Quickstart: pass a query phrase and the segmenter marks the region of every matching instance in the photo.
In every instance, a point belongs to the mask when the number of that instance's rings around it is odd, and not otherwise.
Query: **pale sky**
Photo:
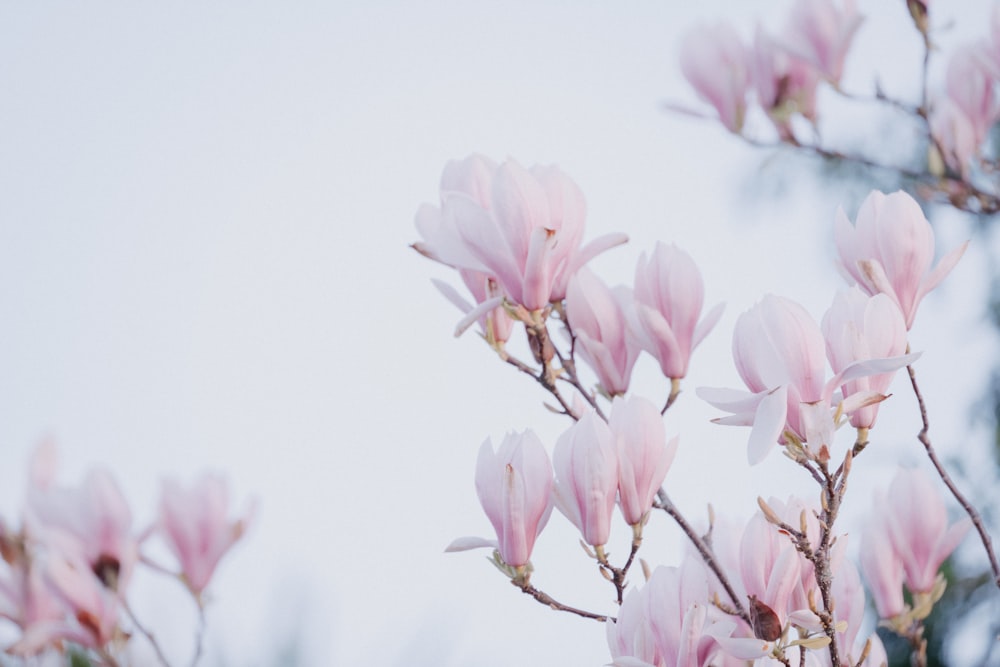
[[[693,395],[695,386],[738,386],[729,350],[734,319],[768,291],[798,299],[819,318],[841,282],[833,268],[832,221],[838,203],[852,216],[866,189],[813,179],[811,165],[742,146],[717,124],[664,111],[667,100],[699,106],[676,65],[680,36],[698,22],[728,17],[749,37],[755,15],[775,27],[790,2],[704,0],[694,8],[663,2],[258,2],[238,3],[7,3],[0,11],[0,322],[0,440],[8,464],[0,468],[0,510],[15,522],[30,451],[45,436],[61,448],[63,481],[75,484],[91,465],[110,467],[133,504],[138,529],[151,520],[160,478],[217,470],[228,475],[237,508],[251,495],[259,502],[255,526],[220,568],[209,616],[206,665],[278,665],[283,644],[299,642],[302,665],[602,665],[608,661],[603,627],[546,609],[514,590],[480,553],[443,554],[453,537],[490,534],[472,485],[476,453],[484,438],[533,427],[550,448],[566,424],[541,408],[541,390],[499,362],[473,334],[451,337],[460,314],[435,291],[429,279],[459,280],[412,251],[414,213],[421,202],[435,202],[443,164],[473,152],[559,166],[579,184],[588,201],[587,239],[622,230],[632,241],[592,265],[608,283],[630,282],[638,254],[660,240],[680,244],[703,268],[707,304],[727,302],[724,318],[694,358],[685,393],[667,418],[668,434],[680,434],[681,449],[666,484],[691,519],[702,520],[706,503],[743,520],[757,497],[812,490],[777,452],[755,469],[746,468],[745,431],[707,423],[716,413]],[[995,354],[982,323],[984,252],[974,247],[926,309],[935,311],[912,332],[937,434],[957,444],[969,430],[969,408]],[[912,92],[919,44],[900,3],[859,2],[862,13],[880,11],[862,26],[844,85],[870,93],[875,72]],[[579,549],[574,529],[555,513],[535,552],[536,585],[564,601],[609,611],[612,592]],[[897,461],[921,463],[912,398],[899,382],[882,418],[902,421],[867,458],[873,472],[857,476],[855,514]],[[188,661],[193,619],[188,601],[168,584],[138,581],[134,604],[179,665]],[[656,517],[641,555],[653,564],[676,564],[682,536],[664,517]],[[933,5],[959,21],[945,42],[983,33],[990,5],[971,0]],[[823,95],[838,113],[823,125],[831,136],[854,136],[870,116]],[[665,388],[647,357],[637,372],[637,391],[659,403]],[[943,214],[940,248],[949,249],[970,236],[965,220]],[[954,367],[969,369],[966,388],[941,381]]]

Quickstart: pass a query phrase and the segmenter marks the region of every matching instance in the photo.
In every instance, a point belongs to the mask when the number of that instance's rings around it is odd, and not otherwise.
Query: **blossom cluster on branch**
[[[0,518],[0,616],[13,624],[18,638],[4,650],[9,654],[35,660],[72,655],[74,663],[113,667],[127,663],[137,635],[150,646],[164,667],[170,664],[154,635],[137,618],[128,599],[134,575],[140,568],[176,579],[192,599],[199,621],[191,665],[201,658],[206,590],[221,559],[243,535],[252,517],[252,506],[236,518],[231,518],[228,486],[222,477],[210,473],[187,485],[172,479],[163,481],[156,520],[141,530],[134,524],[132,510],[111,473],[103,468],[91,470],[78,486],[65,486],[56,481],[56,452],[50,441],[37,447],[31,462],[28,490],[19,527]],[[146,552],[156,540],[168,549],[176,562],[164,565]]]
[[[944,81],[936,87],[929,82],[929,63],[938,52],[935,42],[935,22],[929,1],[908,0],[909,20],[923,41],[924,57],[913,73],[920,73],[921,88],[916,100],[890,98],[878,85],[873,95],[852,94],[842,87],[845,62],[864,21],[853,0],[796,0],[782,28],[773,35],[758,24],[751,41],[743,39],[738,29],[725,21],[692,29],[681,46],[680,67],[699,98],[713,107],[716,116],[726,129],[754,145],[785,146],[835,160],[849,161],[894,172],[919,184],[923,198],[945,202],[964,211],[990,214],[1000,211],[1000,163],[989,142],[990,131],[1000,116],[1000,5],[995,5],[989,23],[989,33],[948,53]],[[855,103],[875,103],[905,116],[926,147],[925,157],[914,166],[881,163],[874,155],[849,152],[823,141],[818,90],[824,85],[833,93]],[[771,130],[749,119],[756,113],[764,117]],[[683,112],[704,115],[701,111],[673,105]],[[777,143],[767,137],[777,134]]]
[[[448,164],[441,179],[440,206],[424,205],[417,213],[418,252],[458,271],[474,303],[443,282],[437,287],[464,312],[457,334],[478,322],[482,337],[504,362],[531,377],[558,403],[551,409],[573,420],[549,453],[532,430],[508,434],[497,449],[489,439],[481,445],[475,477],[476,490],[497,538],[468,537],[455,540],[447,549],[493,548],[493,563],[520,590],[551,608],[606,622],[609,651],[617,667],[700,667],[744,664],[876,667],[887,661],[880,640],[862,623],[867,596],[858,567],[847,554],[847,532],[836,524],[852,471],[868,443],[893,374],[906,367],[925,422],[920,440],[935,463],[922,401],[907,340],[923,296],[941,282],[959,260],[966,245],[951,250],[934,266],[934,235],[918,204],[908,194],[871,192],[852,223],[841,210],[837,215],[837,248],[841,271],[847,283],[819,325],[800,304],[770,294],[739,317],[733,337],[733,361],[748,390],[699,389],[699,396],[731,414],[717,422],[751,427],[748,443],[749,463],[758,463],[776,446],[818,486],[817,499],[759,499],[757,511],[745,525],[714,521],[703,535],[691,526],[662,485],[678,445],[678,438],[668,440],[662,416],[675,404],[694,349],[719,319],[720,306],[703,316],[703,281],[691,257],[675,246],[661,244],[639,260],[633,285],[610,288],[585,266],[594,255],[624,241],[624,235],[609,235],[583,246],[585,204],[577,187],[556,167],[523,168],[512,160],[502,164],[474,155]],[[900,470],[865,527],[861,568],[884,624],[911,642],[916,665],[925,656],[924,621],[946,585],[938,570],[974,522],[1000,585],[1000,569],[979,515],[935,466],[970,517],[949,526],[942,492],[922,470]],[[554,507],[578,528],[601,576],[615,587],[617,606],[611,610],[586,610],[555,599],[540,589],[529,556]],[[669,515],[691,542],[681,564],[645,570],[646,584],[637,588],[627,579],[654,511]],[[632,370],[642,352],[654,358],[671,387],[662,407],[629,391]],[[634,535],[627,560],[612,564],[606,549],[616,508]],[[517,359],[507,343],[522,328],[532,359]],[[587,365],[599,381],[593,389],[583,384],[577,364]],[[854,431],[853,444],[839,449],[834,440],[841,429]]]

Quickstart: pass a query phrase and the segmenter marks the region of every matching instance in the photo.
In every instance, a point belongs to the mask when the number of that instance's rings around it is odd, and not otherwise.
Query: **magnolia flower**
[[[945,97],[935,104],[931,112],[930,121],[930,130],[936,144],[930,148],[932,157],[939,154],[945,165],[964,178],[968,177],[970,165],[978,152],[981,141],[972,122],[955,102],[949,98]],[[932,169],[938,174],[941,170],[941,165],[932,163]]]
[[[187,488],[172,480],[164,481],[161,494],[158,529],[164,540],[181,565],[181,573],[186,584],[195,596],[199,596],[208,584],[219,561],[232,546],[243,534],[250,520],[251,512],[235,520],[228,517],[229,505],[228,488],[224,479],[216,475],[206,475]]]
[[[887,529],[896,555],[902,562],[907,586],[913,593],[927,593],[933,589],[939,567],[961,541],[971,525],[971,520],[967,517],[949,526],[943,499],[929,477],[921,470],[900,468],[890,486],[883,510],[887,514],[884,525]]]
[[[784,32],[784,44],[790,53],[810,63],[831,83],[838,84],[842,76],[845,59],[853,38],[863,19],[856,9],[854,0],[844,0],[841,8],[832,0],[798,0],[791,11],[788,24]]]
[[[899,310],[888,296],[881,294],[869,297],[856,287],[849,290],[839,292],[823,319],[822,328],[826,344],[827,357],[833,370],[839,373],[855,362],[898,357],[905,353],[907,344],[907,333],[905,323]],[[844,384],[842,390],[845,399],[858,394],[874,394],[881,396],[885,394],[894,376],[893,372],[858,378]],[[871,428],[874,424],[879,406],[878,402],[856,409],[850,416],[850,424],[856,428]]]
[[[971,45],[965,45],[956,49],[950,56],[946,76],[946,94],[961,110],[972,126],[976,145],[980,145],[984,141],[1000,110],[997,101],[994,88],[994,79],[989,72],[983,60],[980,47]]]
[[[442,192],[442,226],[455,232],[450,237],[465,255],[454,259],[455,265],[480,270],[495,277],[500,288],[513,302],[533,312],[564,298],[567,284],[574,273],[595,255],[628,239],[622,234],[606,235],[581,248],[584,227],[585,203],[579,188],[557,168],[536,166],[529,170],[510,160],[497,167],[491,178],[488,203],[465,192]]]
[[[720,120],[728,130],[737,134],[741,131],[747,106],[748,75],[746,65],[747,59],[744,46],[738,34],[730,24],[721,22],[710,26],[701,26],[690,32],[684,39],[681,46],[680,63],[684,76],[694,88],[699,97],[716,109]]]
[[[665,663],[657,645],[647,612],[645,588],[641,589],[632,588],[626,595],[618,612],[616,621],[609,619],[606,625],[607,644],[613,660],[611,664],[617,667],[664,667]]]
[[[836,426],[833,415],[838,412],[848,414],[884,397],[873,392],[855,393],[834,407],[833,396],[835,388],[860,377],[893,371],[915,360],[918,355],[858,361],[848,365],[830,379],[826,379],[825,341],[819,327],[803,307],[790,300],[768,294],[756,305],[738,318],[733,334],[733,354],[737,369],[750,393],[727,389],[699,388],[697,394],[711,404],[733,414],[713,421],[728,425],[752,425],[752,429],[748,444],[748,459],[751,464],[759,463],[778,442],[787,443],[791,439],[807,445],[812,455],[818,455],[831,444]]]
[[[555,475],[554,498],[556,507],[579,529],[587,543],[596,546],[604,545],[609,537],[611,517],[614,509],[618,484],[618,472],[617,455],[613,436],[606,423],[592,411],[585,413],[582,418],[560,436],[553,451],[553,464]]]
[[[756,30],[751,62],[752,80],[760,104],[776,127],[783,139],[794,139],[790,118],[797,113],[812,122],[816,123],[816,91],[820,78],[815,68],[781,48],[776,40],[767,35],[759,25]]]
[[[644,398],[634,396],[627,399],[615,397],[608,424],[615,439],[618,455],[619,477],[619,501],[622,513],[627,523],[635,528],[641,525],[646,514],[651,508],[654,499],[676,454],[677,438],[666,441],[665,428],[659,410]]]
[[[491,343],[502,344],[508,340],[513,326],[511,319],[500,305],[504,295],[496,280],[465,246],[453,217],[446,218],[439,207],[425,204],[418,209],[415,221],[417,229],[424,240],[412,244],[413,248],[428,258],[457,269],[462,280],[475,300],[475,305],[470,304],[451,285],[437,280],[432,281],[442,294],[466,315],[457,327],[457,335],[478,319],[484,335]],[[450,161],[445,168],[440,181],[441,200],[455,193],[469,197],[485,208],[490,207],[492,180],[497,167],[493,161],[483,156],[474,154],[461,161]]]
[[[6,650],[13,654],[23,656],[34,655],[62,641],[70,641],[90,649],[101,649],[122,635],[119,626],[120,605],[118,596],[91,568],[90,564],[72,555],[54,554],[45,562],[44,575],[53,592],[62,599],[65,611],[60,619],[41,620],[26,627],[18,641]]]
[[[930,268],[934,254],[934,239],[931,227],[916,201],[902,190],[889,195],[874,190],[863,202],[858,212],[856,224],[852,226],[842,209],[838,209],[835,234],[841,266],[849,281],[856,284],[869,294],[886,293],[902,311],[908,329],[912,328],[917,308],[923,297],[940,283],[957,263],[967,246],[967,242],[947,254],[934,269]]]
[[[902,562],[893,548],[887,523],[892,517],[883,509],[887,507],[887,500],[884,494],[878,494],[873,503],[874,508],[883,508],[871,515],[863,528],[861,542],[860,565],[880,619],[892,619],[905,611],[903,592],[903,567]]]
[[[87,563],[107,587],[113,590],[125,590],[138,556],[138,542],[132,534],[132,516],[128,505],[110,472],[98,469],[90,472],[78,488],[56,487],[49,479],[39,480],[29,488],[26,506],[26,531],[29,537],[45,543],[69,557],[75,557]]]
[[[650,256],[642,254],[637,264],[634,290],[635,300],[634,329],[640,345],[657,359],[664,375],[672,380],[686,376],[692,351],[714,327],[722,313],[722,305],[715,306],[699,323],[703,301],[703,285],[700,273],[689,255],[674,245],[666,245],[658,242],[654,251]]]
[[[552,468],[542,443],[531,429],[520,434],[509,433],[495,452],[490,438],[483,442],[478,457],[476,475],[476,489],[482,506],[494,528],[497,536],[496,542],[473,538],[461,538],[450,545],[446,551],[457,551],[484,546],[496,547],[503,562],[510,567],[519,568],[527,565],[536,538],[547,522],[552,509]]]
[[[632,292],[623,286],[611,290],[585,266],[570,281],[566,296],[566,309],[569,322],[580,346],[579,351],[581,356],[597,375],[602,389],[609,395],[621,395],[627,391],[633,368],[639,353],[638,344],[626,325],[625,305],[632,299]]]

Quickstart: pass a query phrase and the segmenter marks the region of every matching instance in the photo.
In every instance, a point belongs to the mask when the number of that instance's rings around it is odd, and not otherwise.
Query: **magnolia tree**
[[[128,664],[156,664],[150,654],[164,667],[172,664],[151,629],[142,624],[129,601],[134,575],[141,569],[176,580],[178,594],[190,598],[198,620],[192,654],[184,664],[197,664],[201,658],[207,590],[219,561],[242,535],[252,515],[252,506],[237,518],[230,517],[229,489],[224,479],[210,473],[187,485],[169,478],[163,482],[155,521],[144,527],[135,526],[130,507],[110,471],[94,468],[77,486],[65,486],[56,481],[56,456],[53,444],[46,442],[34,451],[29,473],[29,485],[19,526],[0,518],[0,616],[8,620],[15,640],[4,647],[6,654],[23,658],[30,664],[67,664],[112,667]],[[158,550],[170,554],[170,561],[154,556]]]
[[[611,664],[621,667],[698,667],[710,665],[787,665],[876,667],[889,661],[881,640],[862,619],[872,605],[882,626],[908,642],[912,664],[927,665],[926,621],[947,588],[941,565],[970,533],[980,542],[998,595],[1000,570],[987,527],[940,462],[930,436],[928,414],[916,375],[920,354],[907,343],[923,299],[958,263],[967,245],[949,248],[935,264],[935,235],[919,203],[908,193],[872,191],[853,215],[836,211],[834,232],[838,266],[846,284],[818,323],[803,306],[779,295],[765,295],[738,318],[732,336],[733,362],[746,388],[697,388],[696,395],[721,411],[716,423],[746,428],[748,464],[755,465],[778,450],[816,486],[809,497],[784,497],[778,485],[744,523],[711,520],[706,531],[694,528],[662,486],[679,442],[667,437],[663,417],[675,405],[695,349],[719,320],[721,305],[704,311],[703,280],[690,255],[663,242],[639,258],[632,285],[611,288],[586,266],[591,258],[627,240],[621,233],[584,243],[585,198],[569,177],[552,166],[531,167],[474,155],[448,164],[442,174],[439,205],[422,205],[416,217],[419,253],[457,270],[471,298],[445,282],[436,286],[464,312],[456,333],[474,326],[501,361],[536,381],[548,395],[550,409],[569,420],[555,443],[545,443],[531,430],[510,433],[496,446],[489,438],[480,447],[475,476],[477,494],[496,536],[457,538],[447,550],[492,549],[492,562],[518,589],[551,608],[604,623]],[[753,45],[744,45],[736,29],[724,24],[694,31],[683,45],[683,72],[729,131],[753,143],[769,143],[749,130],[748,109],[761,108],[776,144],[889,169],[871,157],[845,154],[823,144],[818,132],[817,87],[827,85],[838,91],[844,60],[861,19],[850,2],[798,0],[780,36],[757,30]],[[925,133],[928,156],[917,169],[894,168],[914,184],[917,196],[981,214],[1000,210],[994,162],[983,146],[997,115],[994,87],[1000,68],[998,42],[984,41],[953,54],[945,92],[932,95],[926,83],[916,104],[893,100],[876,90],[875,99],[908,113]],[[930,463],[921,468],[899,469],[878,494],[864,524],[851,531],[861,535],[860,558],[852,560],[840,511],[852,477],[866,474],[864,451],[876,437],[879,410],[895,373],[905,373],[921,411],[918,440]],[[589,555],[616,594],[610,609],[584,609],[539,589],[529,557],[554,508],[577,528]],[[679,563],[651,566],[656,555],[640,551],[652,512],[668,514],[687,537],[689,547]],[[643,353],[654,359],[672,389],[656,404],[629,390],[633,368]],[[927,3],[910,1],[908,8],[925,46],[924,81],[933,37]],[[608,545],[613,523],[628,524],[632,538],[627,557],[613,562]],[[508,343],[523,335],[528,345],[521,356]],[[956,503],[965,514],[949,522],[947,504]],[[598,378],[593,388],[580,376],[584,365]],[[1000,10],[994,13],[995,38],[1000,43]]]

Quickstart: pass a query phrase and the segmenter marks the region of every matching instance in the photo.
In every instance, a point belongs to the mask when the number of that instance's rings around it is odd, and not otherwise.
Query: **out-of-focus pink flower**
[[[228,487],[222,476],[207,474],[186,488],[174,480],[164,480],[161,495],[158,528],[161,535],[180,563],[182,577],[189,588],[197,597],[206,588],[219,561],[230,548],[244,533],[251,517],[249,510],[243,517],[233,519],[229,518],[229,498]]]
[[[832,0],[798,0],[791,11],[788,24],[783,34],[783,43],[791,53],[813,65],[825,79],[837,86],[842,76],[844,63],[855,33],[864,19],[857,11],[854,0],[844,0],[841,7]]]
[[[976,146],[980,145],[986,138],[990,128],[996,120],[1000,110],[994,90],[994,80],[987,68],[979,46],[963,45],[952,53],[949,60],[946,77],[946,94],[961,110],[973,128]]]
[[[631,290],[621,285],[613,291],[588,269],[581,268],[570,282],[566,293],[566,308],[569,322],[580,345],[579,351],[582,357],[597,375],[602,388],[609,395],[621,395],[627,391],[633,368],[639,353],[638,343],[627,326],[625,308],[632,298]]]
[[[947,166],[964,178],[968,178],[970,166],[982,143],[972,123],[956,103],[948,97],[944,97],[933,107],[930,118],[930,131],[941,152],[941,157]]]
[[[619,501],[622,513],[627,523],[633,527],[641,525],[644,516],[651,509],[654,497],[662,484],[676,453],[677,438],[667,442],[664,425],[659,410],[645,398],[633,396],[626,399],[616,397],[613,402],[609,425],[615,439],[618,453],[619,473]]]
[[[855,287],[849,290],[839,292],[823,319],[822,328],[826,344],[827,357],[833,370],[839,373],[855,362],[898,357],[905,353],[907,344],[907,330],[901,312],[888,296],[880,294],[870,297]],[[894,372],[857,378],[844,384],[842,390],[845,401],[852,396],[869,395],[884,396],[894,376]],[[872,428],[877,416],[879,403],[871,403],[850,413],[850,424],[856,428]]]
[[[553,472],[549,459],[541,442],[532,430],[527,430],[521,434],[509,433],[495,452],[491,441],[487,439],[481,446],[477,462],[476,487],[481,504],[495,530],[498,540],[498,550],[504,563],[512,567],[520,567],[527,564],[536,538],[547,522],[553,506],[552,501]]]
[[[903,566],[892,544],[889,527],[886,522],[891,519],[886,511],[877,511],[870,516],[863,529],[861,541],[860,566],[872,595],[880,619],[890,619],[904,612],[905,608],[903,593]],[[875,508],[888,508],[888,503],[884,493],[876,495],[873,504]]]
[[[42,620],[29,625],[15,644],[7,649],[12,654],[24,656],[34,655],[60,641],[74,642],[86,648],[97,649],[103,648],[122,634],[119,627],[120,604],[118,594],[109,588],[92,570],[88,563],[78,558],[61,554],[53,554],[44,565],[44,575],[54,592],[63,599],[66,612],[63,618]]]
[[[26,506],[26,531],[30,539],[46,543],[61,553],[79,558],[87,563],[108,588],[123,591],[129,580],[138,556],[138,542],[132,534],[132,516],[126,501],[110,473],[102,469],[89,472],[81,486],[74,488],[58,487],[47,481],[42,486],[34,484],[29,488]]]
[[[747,95],[749,84],[746,49],[738,33],[729,23],[721,22],[714,25],[700,26],[686,35],[681,46],[680,63],[683,74],[695,90],[698,96],[715,108],[723,125],[732,132],[739,133],[742,128],[747,106]]]
[[[591,411],[583,415],[580,420],[564,432],[558,439],[553,452],[553,465],[555,473],[554,499],[556,507],[582,532],[585,543],[596,546],[604,545],[608,540],[618,485],[618,464],[614,438],[606,423]]]
[[[781,48],[759,25],[756,31],[751,63],[752,79],[759,103],[776,127],[782,139],[794,139],[790,118],[797,113],[815,124],[816,120],[816,91],[820,78],[815,68]]]
[[[714,327],[722,313],[722,305],[715,306],[699,323],[703,301],[703,282],[697,267],[689,255],[674,245],[666,245],[658,242],[654,251],[648,258],[644,252],[640,257],[636,270],[634,293],[635,299],[635,332],[641,346],[657,359],[664,375],[674,380],[686,376],[692,351]]]
[[[912,592],[927,593],[934,587],[938,569],[960,542],[972,524],[967,517],[949,526],[943,499],[931,479],[920,469],[901,469],[897,473],[889,488],[885,522],[896,554],[903,564],[906,585]]]
[[[994,80],[1000,80],[1000,5],[994,4],[991,14],[990,25],[990,35],[988,40],[983,40],[979,45],[979,54],[983,64]]]
[[[886,293],[895,302],[903,313],[907,328],[911,328],[920,302],[924,296],[938,285],[957,263],[967,246],[967,242],[945,255],[932,271],[930,267],[934,256],[934,236],[930,225],[916,201],[902,190],[888,195],[874,190],[863,202],[858,212],[856,224],[852,226],[842,209],[838,209],[835,234],[841,266],[851,282],[857,283],[868,294]]]

